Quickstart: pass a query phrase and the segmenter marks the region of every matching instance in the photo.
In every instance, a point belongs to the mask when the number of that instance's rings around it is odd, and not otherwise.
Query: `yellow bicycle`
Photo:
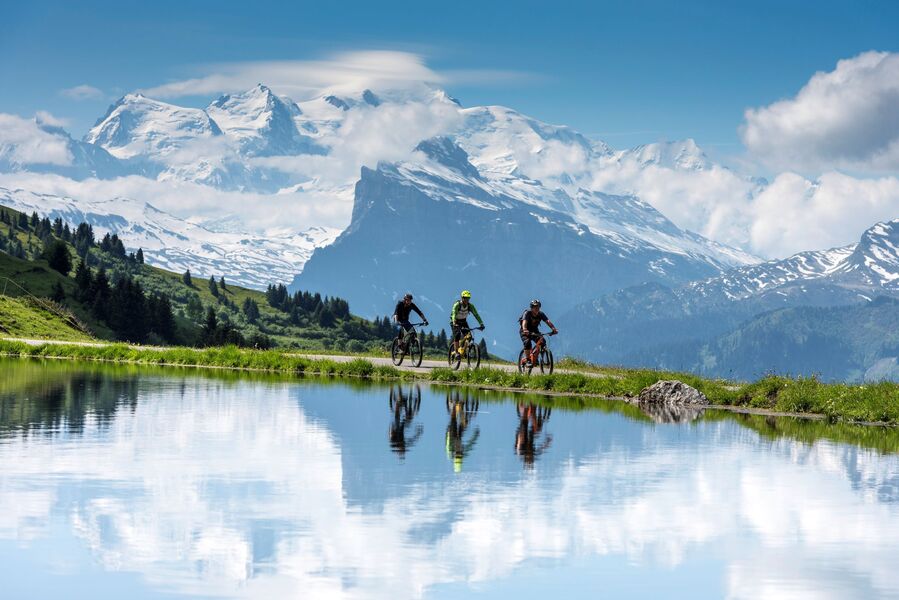
[[[466,327],[461,328],[462,335],[457,347],[455,342],[451,342],[448,351],[448,363],[451,369],[458,370],[464,357],[469,368],[478,369],[481,360],[479,344],[475,342],[471,329]],[[484,325],[477,328],[479,330],[484,330]]]

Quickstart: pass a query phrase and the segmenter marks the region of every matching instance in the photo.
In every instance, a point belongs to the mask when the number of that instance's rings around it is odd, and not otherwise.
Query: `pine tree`
[[[182,281],[185,285],[189,287],[193,287],[191,275],[191,274],[188,268],[182,276]]]
[[[62,241],[49,238],[43,249],[43,257],[48,263],[51,268],[64,275],[68,275],[72,267],[72,260],[67,245]]]
[[[217,298],[219,297],[219,290],[216,281],[212,275],[209,280],[208,285],[209,290],[212,295]]]
[[[480,355],[482,360],[487,360],[489,357],[488,351],[488,347],[485,339],[482,338],[479,343]]]
[[[260,315],[258,304],[253,299],[248,297],[245,300],[243,304],[242,309],[249,323],[255,323],[258,319]]]
[[[186,308],[186,313],[193,321],[197,322],[203,317],[203,305],[198,295],[194,293],[189,296]]]
[[[222,291],[227,291],[227,286],[224,277],[223,275],[220,279],[219,286]]]
[[[51,299],[55,302],[59,303],[63,303],[65,299],[65,292],[61,283],[58,279],[54,285],[53,290],[51,295]]]
[[[142,249],[143,248],[138,248],[136,255],[136,260],[138,264],[144,264],[144,255]]]
[[[79,262],[79,263],[75,273],[76,293],[76,298],[83,302],[92,302],[90,295],[93,279],[92,275],[84,260]]]

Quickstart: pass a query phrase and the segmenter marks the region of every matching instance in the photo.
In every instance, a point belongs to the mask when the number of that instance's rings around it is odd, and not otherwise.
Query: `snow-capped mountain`
[[[803,252],[782,260],[774,260],[732,270],[709,280],[689,284],[686,289],[705,297],[723,297],[733,300],[739,300],[762,294],[775,293],[784,294],[786,288],[798,288],[808,290],[811,285],[822,283],[856,291],[859,297],[870,300],[873,296],[885,294],[899,294],[899,219],[876,224],[864,232],[859,242],[848,246],[821,251]]]
[[[247,156],[264,156],[310,154],[320,154],[326,151],[311,138],[300,132],[294,119],[302,117],[302,111],[294,102],[286,98],[279,98],[267,87],[260,84],[245,93],[221,96],[207,107],[206,112],[224,133],[237,142],[240,153]]]
[[[317,226],[295,234],[277,236],[263,236],[234,232],[212,231],[197,224],[188,222],[161,211],[149,204],[123,198],[92,202],[78,201],[68,198],[35,193],[19,189],[15,190],[0,188],[0,203],[25,213],[37,212],[52,219],[59,218],[73,224],[84,222],[91,224],[97,236],[113,232],[123,239],[131,251],[142,247],[147,263],[175,272],[183,272],[189,268],[194,276],[226,276],[229,281],[258,288],[277,282],[288,283],[303,266],[315,248],[332,242],[340,231]]]
[[[165,182],[197,184],[216,190],[254,194],[241,213],[202,218],[186,209],[176,215],[180,224],[158,224],[158,216],[141,202],[119,198],[61,198],[57,201],[91,215],[99,210],[97,202],[110,200],[102,215],[113,216],[113,206],[128,224],[119,231],[129,247],[143,247],[148,260],[173,269],[191,268],[199,272],[224,270],[236,248],[252,249],[236,262],[232,279],[248,285],[262,285],[300,273],[312,244],[327,243],[331,234],[305,235],[314,222],[285,218],[280,229],[293,233],[269,235],[248,226],[246,215],[267,212],[260,195],[276,193],[301,205],[315,204],[346,215],[347,236],[357,229],[368,202],[384,207],[400,201],[383,192],[422,200],[414,210],[423,237],[443,235],[449,230],[434,215],[464,213],[471,223],[481,220],[504,231],[483,230],[484,237],[499,235],[494,252],[526,254],[549,238],[556,242],[543,250],[547,256],[569,256],[567,267],[593,274],[594,282],[576,284],[554,278],[566,306],[623,286],[652,280],[673,284],[715,274],[728,267],[758,262],[755,257],[679,228],[649,204],[630,193],[610,193],[593,185],[596,170],[624,162],[688,170],[705,168],[709,161],[692,141],[644,146],[630,151],[617,151],[568,127],[547,124],[502,106],[465,107],[441,90],[420,87],[413,90],[324,94],[298,103],[260,84],[245,92],[220,96],[204,108],[183,107],[130,93],[115,103],[79,143],[68,139],[75,149],[72,169],[101,176],[133,175]],[[356,265],[379,255],[382,264],[402,248],[389,248],[394,240],[375,236],[368,248],[357,247]],[[443,250],[424,244],[418,254],[437,264],[446,261]],[[369,149],[369,127],[386,140],[381,151],[388,159]],[[55,209],[50,197],[29,204],[44,215]],[[365,295],[359,306],[367,314],[375,310],[374,296]],[[333,282],[321,279],[321,292],[330,293]],[[531,233],[526,237],[509,226],[513,223]],[[483,259],[479,259],[485,275],[493,268]],[[408,221],[408,215],[397,212],[396,222]],[[26,165],[30,171],[53,172]],[[108,166],[96,168],[105,156]],[[146,238],[153,231],[161,241]]]
[[[637,199],[580,190],[572,197],[559,188],[550,194],[539,182],[509,173],[483,175],[460,146],[445,136],[420,142],[413,160],[379,164],[377,169],[364,169],[356,188],[352,222],[334,244],[317,250],[293,285],[302,289],[323,289],[348,299],[356,312],[369,316],[381,314],[400,293],[411,287],[430,313],[446,313],[461,288],[472,289],[483,318],[501,323],[513,319],[534,295],[540,295],[549,310],[562,311],[576,304],[578,298],[591,297],[635,282],[654,281],[675,284],[750,260],[747,256],[679,229],[651,206]],[[510,354],[516,345],[515,327],[500,327],[489,335],[501,353]]]
[[[866,230],[857,243],[845,247],[800,253],[789,258],[734,268],[717,275],[678,286],[668,286],[651,283],[620,290],[578,306],[560,320],[571,327],[576,323],[587,335],[566,340],[566,350],[595,360],[625,362],[629,356],[647,356],[662,346],[712,338],[727,334],[745,322],[769,311],[797,307],[835,307],[866,303],[882,296],[899,297],[899,220],[876,224]]]
[[[126,95],[116,102],[86,135],[85,142],[101,146],[117,158],[128,159],[140,156],[151,156],[163,158],[184,149],[199,140],[207,140],[222,136],[222,131],[206,112],[199,109],[185,108],[148,98],[139,93]]]

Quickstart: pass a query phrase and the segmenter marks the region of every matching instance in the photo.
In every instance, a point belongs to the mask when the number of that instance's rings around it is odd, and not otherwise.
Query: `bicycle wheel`
[[[554,369],[553,353],[547,347],[541,350],[538,360],[541,372],[547,374],[552,374]]]
[[[469,369],[475,369],[479,368],[480,362],[480,350],[478,345],[474,343],[471,343],[468,348],[466,353],[467,365]]]
[[[519,355],[518,364],[518,369],[519,373],[529,375],[531,371],[532,367],[526,366],[526,361],[528,357],[526,350],[522,349]]]
[[[461,356],[456,352],[454,344],[450,344],[448,351],[448,363],[449,367],[455,370],[458,370],[461,364]]]
[[[416,337],[411,340],[409,351],[410,360],[412,360],[412,366],[416,367],[420,367],[423,359],[423,351],[421,341]]]
[[[392,361],[395,366],[400,366],[402,363],[405,355],[405,351],[401,347],[399,336],[393,340],[391,351],[391,355]]]

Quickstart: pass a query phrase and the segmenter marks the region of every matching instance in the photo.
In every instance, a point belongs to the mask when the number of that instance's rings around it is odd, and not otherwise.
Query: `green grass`
[[[48,301],[36,301],[26,297],[16,298],[0,295],[0,335],[5,336],[38,339],[48,339],[68,341],[87,341],[92,339],[89,335],[74,326],[71,316],[67,316],[65,310],[52,304]]]
[[[230,347],[199,349],[179,347],[167,348],[132,347],[122,344],[113,344],[100,347],[50,344],[31,346],[20,342],[0,341],[0,354],[26,357],[61,358],[152,365],[192,366],[291,374],[315,374],[383,380],[424,380],[436,383],[602,397],[635,397],[645,387],[661,379],[678,379],[704,392],[713,404],[721,406],[742,406],[781,412],[824,415],[829,421],[899,424],[899,385],[887,382],[868,385],[826,384],[812,378],[791,379],[780,377],[767,377],[754,383],[736,384],[721,380],[704,379],[694,375],[638,369],[609,369],[606,374],[570,373],[526,376],[493,368],[455,371],[444,369],[416,372],[403,371],[389,366],[377,366],[362,357],[345,363],[323,358],[311,358],[276,350],[262,351]]]

